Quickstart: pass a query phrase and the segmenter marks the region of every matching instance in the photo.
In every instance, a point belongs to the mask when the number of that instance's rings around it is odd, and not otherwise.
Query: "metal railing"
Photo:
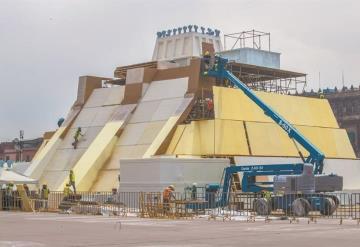
[[[237,217],[244,217],[244,219],[248,219],[256,217],[280,217],[284,216],[298,218],[298,217],[319,218],[360,219],[360,193],[349,193],[341,192],[337,193],[315,194],[307,194],[277,195],[246,193],[230,193],[224,197],[228,198],[224,204],[222,193],[173,193],[169,200],[163,199],[163,192],[79,192],[75,195],[64,196],[63,192],[51,192],[47,200],[39,198],[36,194],[32,193],[25,199],[19,195],[16,191],[10,193],[3,190],[0,193],[0,210],[23,210],[23,206],[28,202],[22,200],[28,200],[33,211],[69,212],[80,214],[119,215],[119,216],[134,215],[142,217],[159,218],[191,218],[197,216],[220,217],[226,218]]]

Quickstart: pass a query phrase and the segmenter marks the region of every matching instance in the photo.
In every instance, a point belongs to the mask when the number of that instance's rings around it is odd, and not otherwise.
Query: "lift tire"
[[[336,208],[338,207],[340,203],[340,199],[335,195],[330,195],[330,199],[331,197],[334,201]]]
[[[265,198],[259,198],[254,201],[254,209],[257,214],[257,215],[266,216],[270,214],[271,210],[271,206],[269,201]]]
[[[322,208],[320,209],[320,213],[323,215],[328,216],[332,215],[335,211],[337,207],[334,200],[333,199],[329,197],[325,197],[324,200],[324,202]]]
[[[306,217],[308,214],[311,208],[311,206],[309,202],[306,199],[302,198],[296,198],[292,203],[292,212],[294,216],[301,217]]]

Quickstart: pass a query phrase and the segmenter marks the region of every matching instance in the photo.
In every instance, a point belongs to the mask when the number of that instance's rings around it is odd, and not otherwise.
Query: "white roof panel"
[[[186,78],[180,78],[168,80],[154,81],[150,83],[150,85],[141,101],[149,101],[167,99],[180,97],[184,97],[188,87],[188,77],[184,77]]]

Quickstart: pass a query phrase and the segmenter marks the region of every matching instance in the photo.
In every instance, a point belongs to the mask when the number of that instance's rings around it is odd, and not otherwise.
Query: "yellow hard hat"
[[[205,51],[204,55],[210,55],[210,52],[209,51]]]

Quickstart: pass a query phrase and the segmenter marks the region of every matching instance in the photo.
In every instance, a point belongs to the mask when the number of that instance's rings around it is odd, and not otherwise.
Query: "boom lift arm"
[[[209,69],[204,71],[204,75],[210,76],[222,79],[227,79],[235,86],[244,92],[246,96],[250,98],[254,103],[262,109],[267,116],[268,116],[284,130],[288,135],[291,139],[297,142],[309,152],[309,156],[304,160],[303,156],[299,150],[299,153],[301,158],[303,159],[304,163],[309,163],[313,165],[314,169],[314,174],[322,174],[323,170],[323,162],[325,157],[323,153],[284,118],[273,109],[261,100],[255,93],[236,77],[230,72],[226,69],[226,65],[229,60],[216,56],[210,59],[216,59],[213,61],[207,61],[204,57],[204,63],[210,64]]]

